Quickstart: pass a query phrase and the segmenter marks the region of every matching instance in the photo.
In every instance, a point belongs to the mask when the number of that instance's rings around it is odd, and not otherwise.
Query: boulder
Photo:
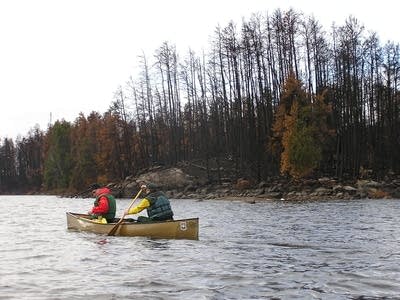
[[[236,183],[234,187],[238,190],[242,190],[249,189],[251,185],[250,181],[246,179],[240,178],[239,178]]]
[[[165,189],[177,188],[180,189],[192,184],[194,183],[191,177],[178,168],[170,168],[168,169],[164,169],[155,171],[151,171],[147,173],[143,174],[136,178],[136,181],[138,184],[142,182],[150,182],[155,184]]]

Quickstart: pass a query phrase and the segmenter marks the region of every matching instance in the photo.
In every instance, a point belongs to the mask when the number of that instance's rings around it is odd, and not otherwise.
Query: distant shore
[[[218,184],[209,182],[202,176],[194,175],[190,171],[175,167],[173,168],[156,168],[149,170],[136,177],[131,175],[120,182],[114,182],[106,184],[117,198],[131,198],[136,195],[141,182],[153,182],[172,199],[224,200],[243,201],[250,203],[273,200],[292,201],[343,199],[341,200],[366,199],[400,199],[400,175],[391,174],[378,181],[370,178],[363,178],[355,180],[341,181],[334,178],[325,177],[310,179],[294,180],[280,176],[256,183],[243,177],[234,182],[226,180]],[[69,197],[91,197],[90,192],[82,193],[70,193],[63,191],[52,191],[47,193],[33,192],[27,194],[51,194]]]
[[[292,180],[284,177],[277,177],[256,183],[246,179],[241,178],[234,182],[226,181],[220,184],[212,183],[207,183],[205,179],[193,176],[179,168],[152,170],[137,177],[131,177],[120,183],[110,183],[109,186],[115,193],[116,197],[129,198],[136,194],[138,186],[138,182],[144,182],[149,181],[157,183],[160,187],[170,198],[179,199],[195,199],[204,200],[211,199],[238,200],[252,203],[256,202],[272,200],[318,200],[341,199],[346,200],[370,198],[371,199],[400,199],[400,175],[396,175],[386,176],[384,180],[378,181],[371,179],[361,179],[343,182],[333,178],[324,177],[315,179]]]

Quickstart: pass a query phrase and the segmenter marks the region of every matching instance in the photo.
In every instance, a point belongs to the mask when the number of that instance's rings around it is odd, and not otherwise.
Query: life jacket
[[[104,196],[105,197],[108,199],[108,203],[109,209],[107,213],[103,214],[100,215],[105,218],[108,222],[112,222],[115,217],[116,211],[116,202],[114,196],[113,196],[110,194],[99,194],[99,196],[98,194],[94,203],[94,206],[98,206],[100,198]]]
[[[145,197],[149,201],[150,205],[147,209],[147,213],[149,218],[152,220],[168,220],[173,218],[173,213],[171,207],[170,202],[166,196],[163,192],[154,192]]]

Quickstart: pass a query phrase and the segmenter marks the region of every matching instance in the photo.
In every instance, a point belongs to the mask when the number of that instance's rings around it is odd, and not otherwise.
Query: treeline
[[[399,173],[400,169],[400,51],[399,44],[388,42],[382,46],[376,33],[368,32],[354,17],[349,17],[342,26],[334,26],[327,33],[314,18],[292,10],[285,11],[277,10],[269,15],[254,15],[239,26],[232,23],[223,28],[216,27],[208,52],[198,55],[190,50],[182,60],[173,46],[165,41],[150,60],[143,54],[137,78],[132,78],[118,89],[108,111],[103,114],[93,112],[86,117],[82,113],[73,123],[62,120],[50,125],[45,132],[35,128],[25,137],[17,140],[3,139],[0,145],[0,188],[2,192],[25,189],[32,190],[80,189],[95,181],[104,182],[119,180],[155,164],[176,165],[179,161],[202,159],[209,169],[211,163],[221,171],[215,180],[220,180],[223,175],[222,163],[228,160],[232,163],[237,177],[246,176],[258,180],[281,173],[300,178],[311,174],[334,176],[341,178],[357,178],[363,170],[370,170],[372,176],[380,177],[391,172]]]

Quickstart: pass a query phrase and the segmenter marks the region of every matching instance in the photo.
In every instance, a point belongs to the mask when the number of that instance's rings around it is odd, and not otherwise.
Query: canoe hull
[[[198,240],[198,218],[190,218],[192,219],[187,219],[168,221],[145,223],[140,223],[124,222],[120,225],[115,233],[115,236],[140,236],[165,239],[185,239]],[[73,230],[84,231],[107,235],[115,225],[117,223],[102,224],[90,219],[88,215],[67,212],[67,228]]]

